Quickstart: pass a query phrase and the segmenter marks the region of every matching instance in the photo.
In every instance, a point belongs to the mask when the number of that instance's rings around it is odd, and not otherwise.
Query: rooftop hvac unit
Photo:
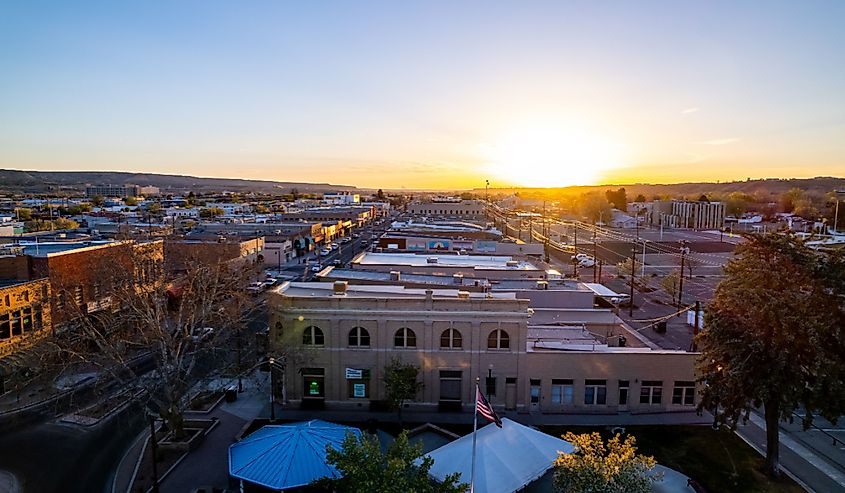
[[[506,266],[509,267],[518,267],[519,263],[518,261],[514,260],[510,260],[506,262]]]
[[[462,291],[458,291],[458,298],[461,299],[469,299],[470,295],[471,294],[467,291],[460,290]]]
[[[335,295],[345,295],[347,291],[348,283],[348,281],[335,281],[333,285],[333,290]]]
[[[438,258],[436,257],[428,257],[427,259],[427,263],[430,264],[434,264],[438,263]]]
[[[539,290],[548,290],[548,282],[546,281],[538,281],[536,287]]]
[[[400,281],[401,276],[401,272],[399,271],[390,271],[390,280],[393,281]]]
[[[453,283],[456,284],[463,284],[463,274],[457,273],[455,274],[453,274]]]

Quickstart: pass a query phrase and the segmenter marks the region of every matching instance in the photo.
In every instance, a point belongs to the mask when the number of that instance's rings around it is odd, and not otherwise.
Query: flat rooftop
[[[366,252],[355,259],[353,263],[361,266],[376,265],[391,265],[415,267],[461,267],[490,270],[539,271],[542,269],[527,261],[515,260],[510,256],[464,255],[429,254],[399,253],[380,253]]]
[[[71,242],[35,242],[23,241],[13,245],[8,245],[11,247],[16,247],[20,248],[22,254],[38,257],[45,257],[51,254],[68,252],[85,248],[102,246],[114,243],[112,240],[89,240],[91,241]]]
[[[348,285],[344,297],[348,298],[375,299],[385,299],[410,298],[425,299],[427,289],[409,288],[398,285]],[[334,283],[318,282],[286,282],[271,291],[289,297],[331,298],[339,297],[334,293]],[[515,293],[469,293],[469,298],[477,300],[517,300]],[[432,289],[432,295],[434,299],[458,299],[459,289]]]
[[[401,273],[399,280],[393,280],[391,272],[371,271],[359,269],[344,269],[333,267],[328,267],[315,276],[326,280],[342,280],[370,282],[391,282],[395,284],[425,284],[435,286],[443,286],[450,285],[468,287],[489,287],[490,283],[487,279],[470,277],[458,277],[441,275],[413,274]]]

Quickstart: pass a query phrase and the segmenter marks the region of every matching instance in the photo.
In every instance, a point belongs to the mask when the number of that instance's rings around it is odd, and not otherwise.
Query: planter
[[[217,424],[217,419],[184,419],[184,426],[185,436],[179,439],[175,439],[172,433],[168,431],[166,435],[159,441],[158,445],[163,450],[170,450],[184,452],[189,452],[197,449],[203,441],[210,429]]]

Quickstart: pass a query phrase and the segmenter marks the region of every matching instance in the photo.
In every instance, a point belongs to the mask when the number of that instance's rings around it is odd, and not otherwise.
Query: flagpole
[[[478,376],[476,379],[475,406],[474,407],[473,432],[472,460],[471,472],[470,493],[474,493],[475,466],[476,464],[476,442],[477,420],[478,401],[479,387],[478,388],[480,378]]]

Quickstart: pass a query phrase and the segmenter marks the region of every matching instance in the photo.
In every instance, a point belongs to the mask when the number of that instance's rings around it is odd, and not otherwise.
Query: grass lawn
[[[699,482],[711,493],[731,492],[738,493],[804,493],[803,489],[784,475],[778,481],[773,480],[762,473],[764,458],[729,430],[714,430],[706,426],[626,426],[626,432],[636,437],[639,452],[648,455],[653,455],[658,463],[681,472]],[[607,438],[611,433],[605,429],[574,427],[542,427],[544,432],[559,436],[566,431],[577,433],[599,431]]]

